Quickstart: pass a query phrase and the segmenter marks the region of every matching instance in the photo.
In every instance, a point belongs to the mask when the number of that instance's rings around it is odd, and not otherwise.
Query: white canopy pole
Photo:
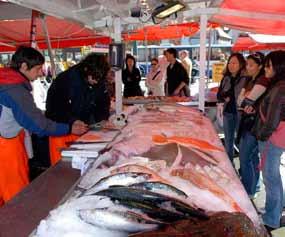
[[[50,59],[51,66],[52,78],[54,79],[56,76],[56,70],[54,54],[53,53],[50,39],[48,30],[46,22],[46,17],[43,13],[41,16],[43,30],[45,35],[46,41],[48,48],[48,52]]]
[[[200,109],[203,113],[205,109],[205,72],[206,52],[206,40],[207,20],[207,15],[204,14],[200,16],[200,63],[199,68],[200,72],[199,87],[199,111]]]
[[[120,69],[115,72],[115,101],[116,115],[120,115],[122,112],[122,69]],[[117,16],[114,20],[114,37],[115,43],[121,43],[121,19],[118,17]]]

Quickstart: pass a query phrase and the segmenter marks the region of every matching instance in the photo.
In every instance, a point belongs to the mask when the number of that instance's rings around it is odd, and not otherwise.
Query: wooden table
[[[71,168],[71,162],[61,161],[55,166],[50,168],[36,179],[26,188],[8,203],[0,209],[0,237],[24,237],[29,236],[39,223],[43,219],[49,214],[49,211],[56,207],[65,195],[80,177],[80,171]]]

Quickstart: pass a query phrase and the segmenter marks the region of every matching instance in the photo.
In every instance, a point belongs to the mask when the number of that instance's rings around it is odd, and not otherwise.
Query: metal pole
[[[55,78],[56,76],[55,65],[54,56],[52,50],[51,43],[49,35],[47,26],[46,21],[46,16],[43,14],[41,14],[42,25],[46,40],[46,41],[48,48],[48,53],[50,58],[51,66],[52,77]]]
[[[116,111],[116,115],[120,115],[122,112],[122,69],[120,69],[115,72],[115,99],[116,99],[115,103]],[[118,17],[117,16],[114,20],[114,39],[116,43],[121,43],[121,19]]]
[[[201,15],[200,18],[200,63],[199,68],[200,72],[199,87],[199,108],[203,113],[205,109],[205,72],[206,52],[206,40],[207,20],[207,15]]]
[[[147,35],[147,31],[148,30],[144,29],[144,38],[145,52],[146,64],[146,66],[145,77],[148,73],[148,46]]]
[[[34,10],[32,10],[31,23],[30,39],[30,46],[34,48],[36,48],[36,20],[39,14],[40,13]]]
[[[212,42],[212,30],[210,27],[209,32],[209,40],[208,49],[208,53],[207,68],[207,81],[206,86],[208,89],[208,86],[210,78],[210,66],[211,52],[212,48],[211,50]]]

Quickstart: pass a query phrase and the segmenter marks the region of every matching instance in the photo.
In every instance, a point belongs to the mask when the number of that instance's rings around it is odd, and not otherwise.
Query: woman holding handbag
[[[149,95],[158,96],[163,96],[165,95],[164,91],[164,87],[165,81],[163,77],[163,73],[160,68],[157,58],[153,58],[151,61],[151,69],[147,76],[146,83],[146,85],[148,89],[148,93]]]

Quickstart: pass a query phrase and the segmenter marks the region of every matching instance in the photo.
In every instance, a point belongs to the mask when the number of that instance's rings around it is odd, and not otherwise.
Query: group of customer
[[[158,58],[151,58],[151,67],[150,71],[147,75],[146,80],[146,86],[148,90],[147,94],[155,96],[190,96],[189,81],[191,80],[192,64],[191,60],[188,56],[188,51],[184,50],[180,52],[180,61],[178,58],[178,54],[177,50],[173,48],[169,48]],[[124,84],[124,97],[143,96],[144,94],[140,86],[141,79],[141,75],[139,70],[136,66],[136,61],[133,55],[126,55],[126,66],[122,73],[122,80]]]
[[[250,198],[254,198],[260,187],[260,171],[261,169],[266,193],[265,213],[262,215],[265,226],[269,229],[279,228],[283,205],[283,190],[280,172],[280,162],[282,153],[285,151],[285,57],[285,51],[272,51],[265,56],[260,52],[253,53],[245,58],[239,53],[234,53],[230,56],[225,69],[224,76],[221,82],[217,96],[218,101],[217,108],[219,115],[223,117],[223,125],[225,137],[225,148],[230,159],[233,163],[234,153],[234,145],[237,144],[239,151],[240,168],[239,173],[242,183]]]

